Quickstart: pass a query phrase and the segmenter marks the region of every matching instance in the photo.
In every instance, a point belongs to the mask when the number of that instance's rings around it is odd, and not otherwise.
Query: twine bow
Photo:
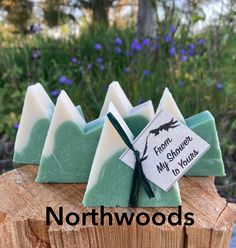
[[[135,160],[135,164],[133,176],[131,191],[129,201],[129,207],[137,207],[138,205],[138,197],[140,186],[141,184],[149,198],[151,198],[155,197],[155,196],[151,187],[143,171],[140,155],[140,152],[134,148],[132,144],[127,135],[117,120],[112,113],[109,112],[107,115],[110,121],[121,137],[126,145],[134,152]]]

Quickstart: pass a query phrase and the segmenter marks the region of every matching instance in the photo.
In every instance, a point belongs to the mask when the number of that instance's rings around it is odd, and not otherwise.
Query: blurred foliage
[[[30,19],[32,14],[32,9],[33,5],[31,1],[25,0],[17,1],[19,0],[0,0],[0,6],[7,12],[7,16],[6,17],[7,21],[15,27],[14,33],[15,32],[19,32],[23,34],[27,33]]]
[[[47,0],[43,5],[42,9],[44,13],[44,19],[48,26],[51,27],[55,27],[63,24],[68,22],[69,18],[69,16],[65,13],[61,7],[61,5],[60,1],[56,0]]]

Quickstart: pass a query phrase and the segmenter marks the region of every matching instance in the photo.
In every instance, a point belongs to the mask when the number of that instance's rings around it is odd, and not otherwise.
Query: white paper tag
[[[165,191],[168,191],[174,184],[178,180],[199,160],[210,147],[209,144],[165,110],[161,110],[149,124],[144,129],[134,141],[133,144],[134,148],[140,152],[140,156],[142,159],[142,165],[144,173],[149,180]],[[134,168],[135,162],[135,158],[132,150],[128,149],[121,155],[120,159],[125,163],[132,168]]]

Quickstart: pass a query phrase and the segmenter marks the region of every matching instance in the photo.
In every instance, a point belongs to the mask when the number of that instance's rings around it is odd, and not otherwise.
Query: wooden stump
[[[54,221],[50,225],[46,225],[45,220],[46,206],[50,207],[58,212],[59,206],[64,207],[64,215],[72,211],[78,213],[91,211],[91,208],[84,208],[81,203],[86,184],[38,184],[34,182],[37,171],[37,166],[28,165],[11,171],[0,176],[0,247],[3,248],[28,248],[55,247],[60,248],[64,247],[68,248],[79,247],[104,247],[125,248],[138,247],[173,248],[186,247],[190,248],[195,247],[203,248],[207,247],[218,248],[224,248],[228,247],[233,226],[233,224],[236,220],[236,206],[227,202],[217,194],[213,177],[183,177],[180,181],[180,186],[183,203],[182,209],[183,213],[190,212],[194,213],[194,224],[191,226],[182,225],[172,226],[167,222],[163,225],[157,226],[152,223],[141,227],[134,219],[131,226],[126,225],[118,226],[114,220],[113,225],[109,225],[107,220],[104,225],[94,226],[90,218],[84,226],[80,221],[78,225],[72,226],[65,223],[61,226]],[[163,212],[166,216],[170,213],[178,210],[175,208],[139,208],[131,210],[136,214],[141,212],[145,212],[151,215],[156,212]],[[124,208],[106,208],[105,210],[113,214],[117,212],[120,214],[124,212],[130,213],[130,209]]]

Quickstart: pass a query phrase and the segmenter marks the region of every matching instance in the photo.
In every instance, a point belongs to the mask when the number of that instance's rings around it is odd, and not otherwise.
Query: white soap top
[[[39,83],[36,84],[28,87],[25,98],[20,122],[19,127],[16,138],[15,145],[15,151],[20,153],[28,145],[30,137],[31,131],[36,122],[40,120],[45,118],[47,119],[51,119],[53,112],[54,108],[54,104],[53,103],[41,84]]]
[[[55,134],[57,130],[58,127],[63,123],[67,121],[71,121],[78,125],[84,132],[86,123],[85,121],[76,108],[68,96],[65,91],[61,91],[60,95],[58,97],[54,112],[52,118],[51,124],[50,125],[45,143],[43,150],[42,156],[46,156],[47,157],[51,155],[53,151],[54,147]]]
[[[102,107],[100,114],[100,116],[106,115],[107,112],[109,107],[109,103],[112,102],[122,117],[127,117],[133,107],[123,90],[120,85],[119,82],[115,81],[114,81],[109,85],[108,89],[103,106]]]
[[[163,109],[164,109],[171,114],[180,121],[185,124],[186,123],[184,118],[179,109],[172,95],[167,87],[166,87],[161,98],[159,105],[156,112],[157,113]]]
[[[130,113],[129,116],[133,116],[140,115],[148,119],[149,121],[153,119],[155,114],[154,111],[153,105],[151,100],[148,101],[143,103],[137,106],[133,107],[133,108]]]
[[[120,150],[126,148],[126,146],[122,139],[107,117],[106,116],[103,128],[98,145],[94,159],[91,170],[87,186],[87,190],[88,190],[95,184],[97,180],[103,165],[110,157]],[[131,141],[134,139],[133,135],[129,128],[126,124],[121,116],[118,112],[112,102],[109,105],[108,112],[111,112],[115,117],[118,121],[124,130]]]

